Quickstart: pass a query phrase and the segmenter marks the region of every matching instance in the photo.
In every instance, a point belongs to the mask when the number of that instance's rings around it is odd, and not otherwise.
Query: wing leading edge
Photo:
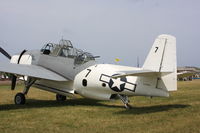
[[[69,80],[64,77],[52,71],[40,66],[32,65],[12,64],[14,63],[4,63],[0,62],[0,72],[10,73],[18,75],[28,76],[40,79],[43,79],[57,81],[67,81]]]

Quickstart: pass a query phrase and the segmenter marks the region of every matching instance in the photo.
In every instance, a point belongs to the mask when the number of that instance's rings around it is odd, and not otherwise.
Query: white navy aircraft
[[[14,91],[17,77],[24,77],[25,88],[22,93],[17,93],[14,99],[16,105],[25,104],[25,95],[27,95],[30,87],[34,86],[40,89],[56,93],[56,98],[58,101],[62,101],[66,100],[66,97],[74,97],[75,93],[84,97],[99,100],[108,100],[121,99],[126,108],[130,108],[128,97],[133,96],[165,97],[169,97],[169,91],[177,91],[177,72],[176,49],[176,38],[170,35],[159,35],[156,39],[146,59],[142,68],[124,66],[107,64],[97,64],[94,58],[98,58],[87,52],[74,48],[72,44],[69,40],[61,40],[59,44],[47,43],[41,50],[29,51],[24,50],[20,54],[11,56],[4,50],[1,47],[0,50],[6,57],[10,59],[10,63],[0,63],[0,72],[3,72],[12,74],[12,82],[11,89]]]

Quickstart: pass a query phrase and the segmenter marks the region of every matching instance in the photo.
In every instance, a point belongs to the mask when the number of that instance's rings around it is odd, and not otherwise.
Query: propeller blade
[[[4,49],[0,47],[0,52],[9,59],[11,59],[11,57]]]
[[[11,80],[12,78],[11,89],[12,90],[14,90],[16,85],[16,80],[18,78],[14,75],[13,74]]]

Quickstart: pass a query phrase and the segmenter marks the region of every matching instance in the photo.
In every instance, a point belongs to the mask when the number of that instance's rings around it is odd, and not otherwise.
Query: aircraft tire
[[[66,96],[58,94],[56,94],[56,100],[59,101],[65,101],[66,100]]]
[[[14,101],[16,105],[21,105],[25,104],[26,101],[25,96],[23,93],[17,93],[15,96],[15,97]]]

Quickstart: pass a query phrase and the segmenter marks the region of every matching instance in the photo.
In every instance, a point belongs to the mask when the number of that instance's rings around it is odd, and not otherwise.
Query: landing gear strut
[[[31,86],[35,83],[36,79],[32,78],[30,78],[28,77],[27,81],[25,83],[25,87],[23,91],[23,93],[17,93],[15,96],[14,101],[16,105],[21,105],[25,104],[26,101],[25,94],[26,96]]]
[[[119,97],[124,104],[125,108],[127,109],[131,109],[132,107],[129,103],[128,96],[124,95],[122,95],[118,94],[117,96]]]

